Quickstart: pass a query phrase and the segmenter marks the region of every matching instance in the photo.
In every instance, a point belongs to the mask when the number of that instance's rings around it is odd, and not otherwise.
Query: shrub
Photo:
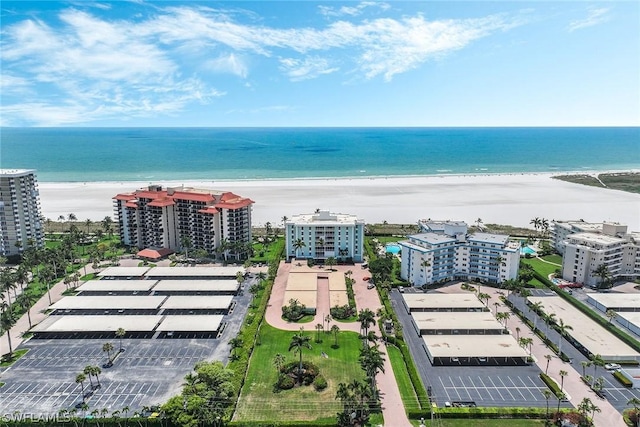
[[[335,306],[330,309],[330,313],[331,315],[334,319],[343,320],[355,315],[355,310],[348,305],[345,305],[341,306]]]
[[[543,381],[556,396],[556,398],[560,396],[562,392],[560,389],[559,385],[549,376],[541,372],[540,377]]]
[[[617,371],[613,373],[613,375],[623,386],[628,387],[632,387],[633,383],[619,371]]]
[[[322,375],[318,375],[313,382],[314,387],[316,391],[321,391],[325,389],[328,385],[326,380]]]
[[[276,387],[281,390],[286,390],[291,389],[295,386],[295,382],[293,378],[291,376],[287,375],[280,375],[276,384]]]

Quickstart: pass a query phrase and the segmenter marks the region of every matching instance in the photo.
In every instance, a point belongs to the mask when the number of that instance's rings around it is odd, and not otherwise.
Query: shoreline
[[[535,217],[560,220],[581,219],[594,222],[609,221],[627,224],[630,231],[640,230],[640,195],[570,183],[551,178],[569,172],[539,173],[523,173],[402,176],[277,179],[261,180],[189,180],[66,182],[51,182],[39,181],[42,215],[55,221],[61,215],[75,214],[79,220],[89,219],[96,221],[113,215],[112,198],[119,193],[130,192],[153,183],[168,186],[181,186],[233,192],[253,200],[253,225],[258,227],[268,222],[279,226],[282,217],[311,212],[318,208],[356,215],[367,223],[414,223],[422,218],[463,220],[471,224],[479,217],[486,223],[503,224],[530,228],[530,220]],[[580,171],[575,174],[636,172],[633,170],[615,171]]]

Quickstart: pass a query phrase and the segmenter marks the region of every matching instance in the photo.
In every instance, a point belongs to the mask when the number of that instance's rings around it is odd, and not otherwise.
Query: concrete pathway
[[[519,336],[533,339],[532,352],[538,366],[544,373],[547,369],[547,360],[544,355],[553,355],[546,372],[560,384],[561,380],[559,373],[562,369],[568,373],[564,380],[564,390],[573,406],[577,407],[584,398],[589,398],[594,404],[600,408],[601,412],[594,415],[594,426],[605,426],[610,427],[625,426],[622,416],[606,399],[601,399],[583,383],[580,378],[581,374],[569,363],[564,362],[558,357],[542,341],[519,317],[512,313],[507,323],[509,330],[514,337],[518,336],[516,328],[519,328]],[[501,295],[506,293],[501,290],[482,285],[481,291],[491,296],[489,303],[492,313],[495,312],[495,302],[499,303],[497,307],[497,312],[510,311],[499,299]],[[554,409],[558,407],[552,404],[553,397],[550,401],[550,407]],[[565,341],[564,345],[570,345]]]
[[[383,416],[385,420],[385,425],[396,427],[412,426],[406,414],[388,355],[384,364],[384,373],[379,373],[376,378],[381,394]],[[300,324],[287,321],[281,318],[287,279],[292,268],[297,271],[315,271],[320,272],[328,270],[317,267],[310,269],[305,266],[299,266],[295,263],[289,263],[281,262],[278,270],[278,274],[275,280],[265,316],[266,321],[272,326],[282,330],[299,331]],[[362,279],[370,275],[369,271],[361,268],[360,264],[353,266],[334,266],[333,270],[345,273],[350,270],[355,281],[353,287],[358,311],[368,308],[375,313],[382,307],[376,289],[367,289],[367,282]],[[324,295],[319,295],[317,311],[313,321],[306,324],[313,328],[318,323],[323,323],[324,318],[329,312],[328,307],[320,306],[325,299]],[[332,319],[331,323],[339,326],[341,331],[349,331],[360,332],[360,322],[339,322]],[[382,336],[377,324],[372,329],[377,335]],[[328,289],[325,302],[328,304]],[[326,289],[319,289],[320,294]]]

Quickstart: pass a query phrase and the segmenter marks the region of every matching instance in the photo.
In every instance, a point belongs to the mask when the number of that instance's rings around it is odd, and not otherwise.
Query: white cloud
[[[365,9],[369,7],[376,7],[382,10],[387,10],[390,8],[389,4],[382,2],[365,1],[360,3],[355,6],[343,6],[336,8],[336,7],[320,5],[318,8],[321,14],[328,17],[355,16],[362,14]]]
[[[220,73],[228,73],[233,74],[242,78],[246,78],[248,74],[248,68],[241,56],[231,53],[208,61],[204,64],[204,68]]]
[[[589,7],[587,13],[588,11],[588,16],[583,19],[573,21],[570,23],[568,28],[570,32],[581,29],[597,25],[605,22],[609,20],[608,12],[611,9],[607,8],[603,8]]]
[[[303,59],[298,59],[288,58],[280,59],[280,66],[282,71],[293,81],[300,81],[315,78],[321,75],[328,74],[338,71],[339,68],[335,67],[331,67],[326,59],[317,57],[308,57]]]

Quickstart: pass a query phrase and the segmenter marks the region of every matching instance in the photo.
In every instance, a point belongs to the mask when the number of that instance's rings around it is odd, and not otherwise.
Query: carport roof
[[[161,324],[158,326],[157,331],[162,331],[166,332],[170,331],[195,332],[218,331],[222,322],[223,316],[221,315],[199,315],[195,316],[179,315],[171,315],[165,317]]]
[[[153,287],[153,291],[191,291],[195,292],[200,291],[237,291],[240,285],[235,279],[224,279],[220,280],[161,280]]]
[[[60,310],[71,309],[85,309],[89,310],[94,309],[98,310],[137,309],[157,309],[167,297],[165,296],[130,296],[67,296],[50,306],[50,309],[56,309]]]
[[[205,296],[199,295],[197,296],[169,296],[164,304],[163,303],[161,309],[226,309],[230,306],[234,296],[228,295],[217,295]]]
[[[346,293],[346,291],[330,291],[329,293],[330,307],[341,306],[348,305],[348,297]]]
[[[523,348],[519,346],[515,338],[510,335],[424,335],[422,337],[430,353],[433,358],[460,357],[485,357],[490,358],[513,357],[527,357],[528,353]]]
[[[116,266],[112,266],[98,273],[98,276],[103,277],[141,277],[151,268],[147,267],[132,267]]]
[[[318,282],[317,274],[301,273],[297,272],[293,272],[288,275],[286,287],[286,291],[311,291],[316,292],[317,288],[317,280]]]
[[[470,293],[452,293],[448,294],[444,293],[406,293],[402,295],[406,303],[409,308],[429,308],[433,309],[452,308],[484,308],[485,306],[476,296],[475,294],[468,292]]]
[[[149,291],[157,281],[152,280],[90,280],[77,288],[77,291]]]
[[[617,312],[617,317],[619,317],[640,328],[640,312]]]
[[[412,316],[420,329],[437,330],[449,330],[453,329],[474,330],[500,330],[504,327],[494,317],[490,312],[437,312],[413,312]]]
[[[552,313],[556,313],[556,319],[561,319],[574,329],[568,332],[572,337],[593,354],[599,354],[603,359],[627,357],[633,359],[640,357],[639,353],[617,338],[562,298],[558,296],[550,296],[546,297],[527,297],[532,303],[541,302],[543,306],[542,310],[547,314]]]
[[[162,318],[162,316],[156,315],[134,315],[130,316],[124,315],[66,315],[64,316],[50,316],[37,325],[31,330],[34,332],[56,332],[60,333],[69,332],[100,332],[115,331],[120,328],[124,328],[126,332],[153,331]]]
[[[305,305],[309,309],[315,309],[317,306],[317,291],[292,291],[286,290],[285,293],[283,303],[285,305],[289,305],[289,301],[292,299],[297,299],[300,303]]]
[[[329,283],[329,291],[346,291],[346,286],[345,277],[344,273],[340,272],[333,272],[328,275]]]
[[[226,277],[235,278],[238,272],[244,274],[246,270],[242,267],[234,266],[230,266],[226,267],[155,267],[149,270],[146,275],[149,277]]]
[[[608,308],[612,308],[616,309],[623,308],[636,308],[640,307],[640,293],[604,293],[606,294],[598,293],[588,293],[588,297]]]

